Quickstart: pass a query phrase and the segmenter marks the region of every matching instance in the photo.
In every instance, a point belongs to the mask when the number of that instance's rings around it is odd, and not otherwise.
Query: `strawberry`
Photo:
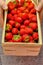
[[[36,32],[34,32],[33,35],[34,40],[38,40],[38,33]]]
[[[5,37],[7,41],[8,40],[11,40],[13,36],[12,37],[12,33],[8,32],[10,33],[6,33]]]
[[[9,40],[8,42],[13,42],[13,40]]]
[[[14,20],[17,21],[15,22],[22,23],[22,18],[21,17],[18,17]]]
[[[30,40],[29,42],[31,43],[35,43],[34,40]]]
[[[30,18],[32,22],[37,22],[37,18],[36,15],[32,14],[27,15],[29,16],[29,20]]]
[[[15,9],[14,8],[11,12],[12,15],[17,14],[17,10]]]
[[[26,34],[26,30],[24,29],[20,29],[20,35],[22,35]]]
[[[16,28],[20,28],[20,23],[17,22],[15,25]]]
[[[32,35],[31,37],[30,35],[30,41],[34,40],[33,39]]]
[[[35,14],[31,19],[33,23],[34,22],[37,22],[37,18]]]
[[[8,7],[9,11],[13,10],[15,8],[15,4],[13,2],[9,2],[8,5]]]
[[[28,34],[25,34],[22,36],[23,42],[29,42],[29,38]]]
[[[24,4],[25,0],[20,0],[20,3],[23,4]]]
[[[28,7],[30,11],[32,8],[34,8],[34,4],[32,3],[30,3]]]
[[[29,20],[25,20],[24,23],[24,25],[28,26],[30,22]]]
[[[31,9],[30,13],[35,14],[36,14],[36,9],[34,8],[32,9]]]
[[[30,23],[29,26],[30,27],[34,30],[38,29],[37,28],[37,23]]]
[[[32,28],[28,28],[26,27],[25,29],[27,34],[32,34],[33,32]]]
[[[25,29],[27,27],[25,25],[21,25],[20,28],[21,29]]]
[[[17,28],[13,28],[12,30],[12,34],[18,34],[18,29]]]
[[[21,12],[18,8],[17,12],[18,16],[20,12],[21,14]]]
[[[17,15],[16,13],[13,17],[15,21],[16,20],[18,16]]]
[[[23,12],[25,9],[25,7],[22,7],[18,8],[20,12]]]
[[[8,23],[6,25],[6,31],[11,31],[12,30],[12,26]]]
[[[11,20],[12,16],[13,15],[9,13],[7,16],[7,19],[10,20]]]
[[[29,13],[29,10],[27,9],[24,10],[25,13]]]
[[[22,37],[19,35],[14,35],[12,39],[14,42],[22,42]]]
[[[15,21],[11,20],[9,20],[9,24],[13,26],[15,25]]]
[[[29,17],[28,16],[27,13],[23,13],[22,15],[22,19],[25,20]]]

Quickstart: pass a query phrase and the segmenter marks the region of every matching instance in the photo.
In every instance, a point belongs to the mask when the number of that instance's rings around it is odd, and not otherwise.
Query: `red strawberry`
[[[24,23],[24,25],[28,26],[30,22],[29,20],[25,20]]]
[[[17,10],[15,9],[14,8],[11,12],[12,15],[17,14]]]
[[[24,10],[25,13],[29,13],[29,10],[27,9]]]
[[[28,16],[27,13],[23,13],[22,15],[22,19],[25,20],[29,17]]]
[[[31,37],[30,35],[30,41],[34,40],[33,39],[32,35]]]
[[[20,28],[20,23],[16,23],[15,26],[16,28]]]
[[[15,8],[15,4],[13,2],[9,2],[8,5],[8,7],[9,11],[13,10]]]
[[[9,24],[13,26],[15,25],[15,21],[11,20],[9,20]]]
[[[20,29],[25,29],[27,27],[25,25],[21,25]]]
[[[25,28],[27,34],[32,34],[33,32],[32,28]]]
[[[9,13],[7,16],[7,19],[10,20],[11,20],[12,16],[13,15]]]
[[[17,9],[19,9],[19,11],[23,12],[25,9],[25,7],[21,7]]]
[[[30,3],[28,7],[31,11],[32,8],[34,8],[34,4],[32,3]]]
[[[30,27],[34,30],[38,29],[37,28],[37,23],[30,23],[29,26]]]
[[[12,33],[9,32],[8,34],[7,32],[5,36],[6,40],[11,40],[12,38]]]
[[[18,16],[17,15],[16,13],[13,17],[15,21],[16,20]]]
[[[21,17],[18,17],[14,20],[17,21],[15,22],[22,23],[22,18]]]
[[[36,15],[32,14],[27,15],[29,16],[29,20],[30,18],[32,22],[37,22],[37,18]]]
[[[12,30],[12,26],[8,23],[6,25],[6,31],[11,31]]]
[[[13,40],[9,40],[8,42],[13,42]]]
[[[12,30],[12,34],[18,34],[18,29],[17,28],[13,28]]]
[[[37,18],[35,14],[31,19],[33,23],[34,22],[37,22]]]
[[[22,42],[22,37],[19,35],[14,35],[12,39],[14,42]]]
[[[26,33],[25,29],[20,29],[20,35],[22,35],[26,34]]]
[[[34,7],[33,9],[31,9],[30,13],[35,14],[36,14],[36,11]]]
[[[31,40],[28,42],[33,43],[34,43],[34,40]]]
[[[29,42],[29,38],[28,34],[24,34],[22,37],[23,41],[25,42]]]
[[[34,40],[38,40],[38,33],[36,32],[34,32],[33,35]]]
[[[18,16],[20,12],[21,14],[21,12],[18,8],[17,12]]]
[[[20,0],[20,3],[23,4],[25,0]]]

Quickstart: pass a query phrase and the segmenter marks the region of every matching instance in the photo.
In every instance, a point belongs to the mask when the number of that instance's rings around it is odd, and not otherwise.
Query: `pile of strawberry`
[[[33,43],[34,42],[38,42],[38,29],[37,22],[36,11],[33,3],[29,0],[22,0],[18,1],[20,0],[16,0],[13,2],[9,2],[8,5],[8,11],[7,20],[6,27],[5,40],[7,42],[30,42],[28,43],[32,42]]]

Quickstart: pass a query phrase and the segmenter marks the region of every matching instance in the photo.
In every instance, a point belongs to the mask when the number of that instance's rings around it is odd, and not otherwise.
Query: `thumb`
[[[41,11],[41,10],[43,6],[43,2],[41,1],[36,8],[37,11]]]
[[[0,5],[4,10],[8,9],[7,4],[2,0],[0,0]]]

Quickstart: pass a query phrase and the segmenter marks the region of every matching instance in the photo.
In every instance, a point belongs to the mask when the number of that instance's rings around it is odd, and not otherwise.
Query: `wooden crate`
[[[2,42],[3,51],[5,55],[9,55],[22,56],[36,56],[40,53],[41,45],[42,47],[42,42],[41,29],[40,22],[39,13],[37,11],[37,17],[38,29],[39,39],[39,43],[23,43],[11,42],[4,42],[5,33],[5,29],[7,17],[7,11],[5,11],[4,26],[3,29]],[[7,0],[7,2],[8,2],[8,1]]]

